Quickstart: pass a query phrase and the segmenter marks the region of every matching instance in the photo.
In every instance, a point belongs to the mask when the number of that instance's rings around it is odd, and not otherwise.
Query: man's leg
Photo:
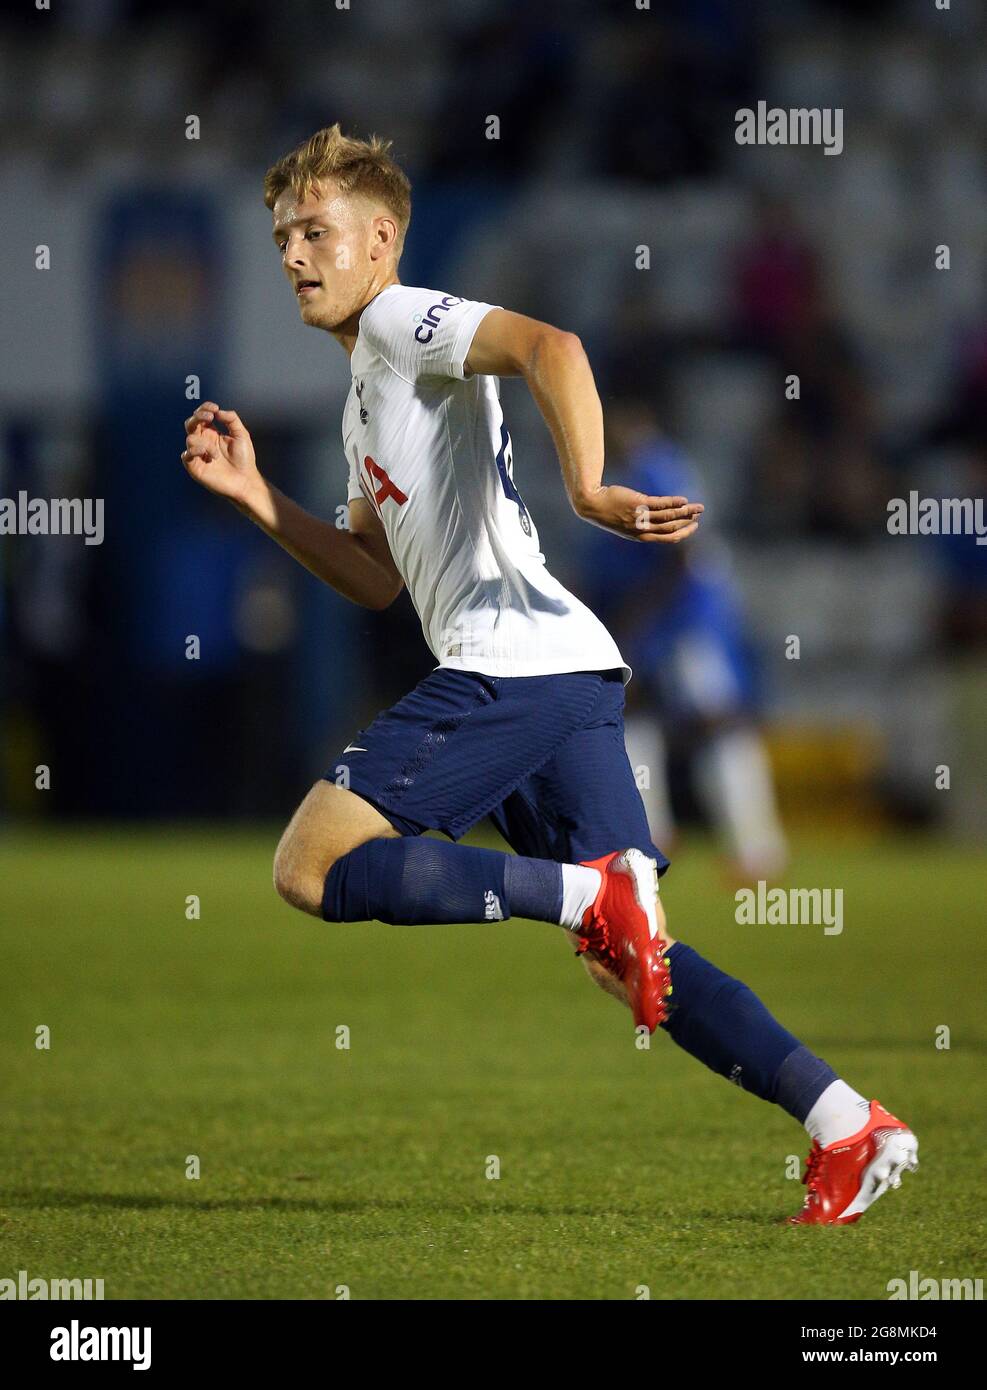
[[[274,883],[279,895],[292,906],[318,917],[322,912],[325,878],[333,864],[361,845],[376,839],[387,840],[401,833],[375,807],[351,791],[324,780],[313,786],[294,814],[279,843],[274,860]]]
[[[305,800],[279,847],[275,878],[284,896],[307,911],[317,910],[319,874],[325,872],[321,914],[330,920],[485,921],[516,914],[567,925],[566,914],[577,910],[595,921],[599,905],[593,895],[607,877],[583,862],[609,854],[615,846],[640,850],[664,869],[668,864],[651,842],[645,813],[624,748],[621,713],[624,693],[605,680],[589,717],[529,777],[520,777],[499,806],[473,801],[470,824],[488,810],[511,843],[549,851],[555,858],[520,857],[437,841],[410,839],[420,831],[390,811],[385,816],[365,798],[321,783]],[[668,937],[663,916],[655,924],[667,947],[663,957],[671,965],[674,997],[665,1028],[677,1044],[715,1071],[786,1110],[803,1123],[815,1142],[806,1175],[809,1190],[798,1223],[852,1222],[907,1169],[917,1167],[917,1141],[904,1124],[851,1089],[777,1021],[746,985],[724,974],[690,948]],[[635,997],[635,1020],[655,1027],[659,994],[651,980],[650,1015],[641,1010],[650,983],[641,964],[651,953],[647,930],[637,938],[612,972]],[[489,728],[472,747],[484,749]],[[604,930],[602,959],[610,951]]]
[[[274,876],[276,890],[290,904],[305,912],[337,922],[377,920],[399,925],[481,922],[516,916],[575,928],[582,923],[578,903],[593,900],[600,877],[596,871],[435,840],[404,837],[375,807],[353,792],[324,781],[315,784],[297,810],[282,837],[275,857]],[[572,896],[567,919],[564,907],[566,878],[588,886]]]
[[[695,770],[698,788],[712,823],[725,835],[733,864],[743,879],[773,878],[783,872],[788,857],[787,846],[777,809],[772,771],[763,740],[751,722],[718,721],[711,726],[700,742],[695,758]]]
[[[869,1103],[838,1078],[832,1069],[785,1029],[745,984],[725,974],[690,947],[672,938],[659,903],[659,931],[669,946],[666,954],[673,990],[664,1029],[677,1044],[714,1071],[760,1097],[781,1106],[807,1127],[812,1137],[826,1144],[859,1128]],[[666,864],[651,841],[646,812],[624,747],[622,724],[623,689],[610,682],[593,717],[513,793],[492,819],[514,848],[576,862],[594,858],[616,848],[635,847]],[[596,982],[613,994],[612,982],[586,962]]]
[[[667,974],[652,944],[656,929],[650,868],[644,859],[597,867],[515,855],[421,837],[426,828],[437,828],[456,838],[502,800],[528,769],[544,760],[596,706],[604,683],[599,673],[493,680],[462,672],[436,672],[348,745],[347,790],[326,782],[313,788],[286,830],[276,856],[275,883],[281,895],[298,908],[335,922],[375,920],[402,925],[497,921],[514,916],[554,923],[575,934],[581,954],[592,953],[626,993],[636,1021],[653,1031],[660,1020]]]
[[[638,708],[625,719],[625,741],[628,758],[633,768],[645,767],[648,771],[647,786],[641,790],[652,838],[668,850],[676,839],[675,819],[672,807],[667,762],[667,742],[664,728],[655,710]]]
[[[350,790],[325,780],[312,787],[283,835],[275,860],[275,884],[283,899],[302,910],[336,922],[376,920],[405,925],[492,921],[515,915],[577,929],[598,888],[601,876],[594,870],[419,837],[426,828],[441,828],[457,835],[497,804],[526,770],[550,753],[595,705],[602,682],[598,675],[582,673],[552,679],[553,703],[547,703],[542,679],[489,681],[464,672],[439,671],[424,680],[413,692],[355,736],[345,758]]]

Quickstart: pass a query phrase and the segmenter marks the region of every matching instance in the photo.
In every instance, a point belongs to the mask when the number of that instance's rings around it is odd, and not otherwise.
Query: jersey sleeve
[[[361,335],[365,335],[370,345],[400,377],[413,383],[430,379],[465,379],[465,362],[478,326],[487,313],[500,306],[433,291],[401,286],[383,294],[370,304],[361,319]]]

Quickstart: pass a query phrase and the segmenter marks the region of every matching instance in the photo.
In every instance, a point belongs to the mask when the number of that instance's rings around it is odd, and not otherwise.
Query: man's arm
[[[682,497],[652,497],[622,486],[603,484],[604,444],[602,407],[588,360],[578,337],[536,320],[502,309],[493,309],[480,322],[465,362],[469,373],[502,376],[523,376],[554,439],[570,503],[581,518],[625,537],[641,541],[676,543],[695,533],[703,507]]]
[[[398,596],[404,584],[391,556],[383,526],[370,504],[360,497],[349,503],[349,531],[310,514],[266,481],[258,471],[251,437],[237,414],[206,401],[186,422],[186,448],[181,457],[188,473],[206,489],[230,501],[315,576],[357,604],[380,611]]]

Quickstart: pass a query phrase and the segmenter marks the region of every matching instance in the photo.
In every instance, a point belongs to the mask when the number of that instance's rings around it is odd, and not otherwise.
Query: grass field
[[[103,1277],[107,1298],[333,1298],[344,1284],[354,1298],[632,1299],[644,1284],[655,1298],[885,1298],[891,1277],[984,1277],[984,872],[976,854],[925,841],[804,843],[788,882],[845,888],[843,935],[803,926],[740,928],[712,853],[696,845],[678,857],[662,889],[673,932],[754,987],[784,1022],[860,1089],[909,1120],[920,1136],[922,1167],[853,1228],[792,1229],[781,1224],[805,1190],[785,1174],[788,1155],[804,1158],[808,1138],[789,1117],[706,1071],[661,1034],[637,1051],[629,1015],[588,983],[557,928],[523,922],[458,928],[328,927],[282,907],[270,887],[271,834],[161,828],[149,831],[16,834],[0,844],[0,1071],[2,1075],[0,1276]],[[201,921],[186,920],[186,895],[201,896]],[[37,1026],[51,1028],[50,1051],[35,1048]],[[949,1051],[934,1046],[940,1024],[952,1030]],[[186,1178],[186,1156],[199,1156],[201,1178]],[[486,1177],[488,1155],[500,1159],[500,1179]],[[349,1050],[336,1047],[339,1026],[350,1029]]]

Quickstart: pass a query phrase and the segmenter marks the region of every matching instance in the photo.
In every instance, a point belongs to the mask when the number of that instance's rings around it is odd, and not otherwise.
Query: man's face
[[[274,239],[282,257],[282,265],[296,298],[304,323],[333,332],[365,306],[380,266],[375,249],[375,217],[362,198],[340,194],[332,185],[300,200],[288,189],[277,198],[273,211]]]

